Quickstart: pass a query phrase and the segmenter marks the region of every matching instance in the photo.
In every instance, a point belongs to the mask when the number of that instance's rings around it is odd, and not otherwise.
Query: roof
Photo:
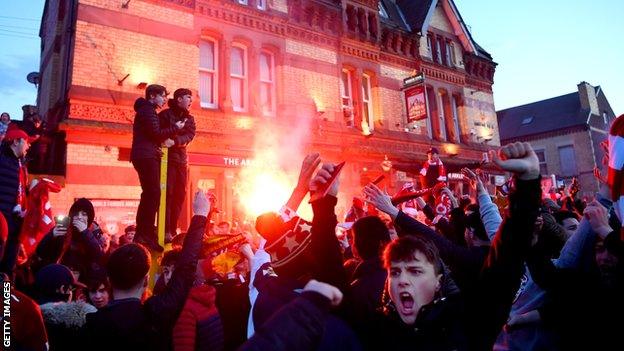
[[[412,32],[418,33],[423,31],[431,11],[433,11],[432,6],[437,6],[438,2],[437,0],[395,0],[395,3],[391,0],[381,0],[387,10],[389,17],[394,17],[390,13],[396,6],[396,11],[402,13],[402,17],[410,28]],[[459,11],[453,1],[449,0],[449,4],[458,17],[459,22],[468,36],[468,40],[473,44],[476,49],[477,56],[482,56],[492,61],[492,57],[486,50],[476,43],[466,25]]]
[[[396,4],[403,14],[405,19],[414,32],[420,32],[424,24],[431,6],[434,0],[395,0]],[[389,0],[385,0],[384,2],[389,2]]]
[[[572,93],[503,110],[497,112],[497,116],[501,141],[523,137],[559,130],[581,125],[586,125],[589,111],[581,108],[581,104],[578,92]]]
[[[380,2],[386,11],[388,18],[384,18],[383,16],[379,16],[380,21],[390,26],[399,28],[408,32],[412,31],[410,27],[405,20],[403,14],[399,8],[396,3],[391,0],[381,0]]]

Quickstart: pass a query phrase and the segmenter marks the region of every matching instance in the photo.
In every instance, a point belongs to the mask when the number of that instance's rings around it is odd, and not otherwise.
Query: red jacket
[[[173,330],[173,343],[175,351],[214,350],[223,350],[224,343],[222,322],[215,304],[216,295],[216,291],[214,287],[209,285],[200,285],[192,288],[183,309]]]

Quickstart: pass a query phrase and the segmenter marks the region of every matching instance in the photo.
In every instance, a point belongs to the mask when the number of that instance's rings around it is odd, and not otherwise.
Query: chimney
[[[596,92],[595,87],[588,83],[583,81],[578,84],[578,88],[579,96],[581,104],[581,108],[584,109],[590,110],[591,113],[595,115],[600,115],[600,113],[596,96]]]

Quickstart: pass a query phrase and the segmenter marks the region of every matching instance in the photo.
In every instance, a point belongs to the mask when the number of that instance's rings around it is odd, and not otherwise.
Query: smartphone
[[[342,169],[345,164],[344,161],[335,166],[330,178],[326,183],[321,185],[317,191],[311,196],[310,201],[311,202],[315,201],[324,197],[332,185],[336,180]]]
[[[65,215],[59,215],[55,216],[55,222],[58,227],[67,229],[69,226],[69,217]]]

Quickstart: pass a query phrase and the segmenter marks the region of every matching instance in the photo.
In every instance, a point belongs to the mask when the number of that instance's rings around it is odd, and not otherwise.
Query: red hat
[[[37,138],[29,136],[27,133],[22,130],[18,128],[11,128],[9,127],[6,132],[4,139],[8,140],[6,141],[11,141],[17,139],[24,139],[28,141],[29,143],[33,142]]]

